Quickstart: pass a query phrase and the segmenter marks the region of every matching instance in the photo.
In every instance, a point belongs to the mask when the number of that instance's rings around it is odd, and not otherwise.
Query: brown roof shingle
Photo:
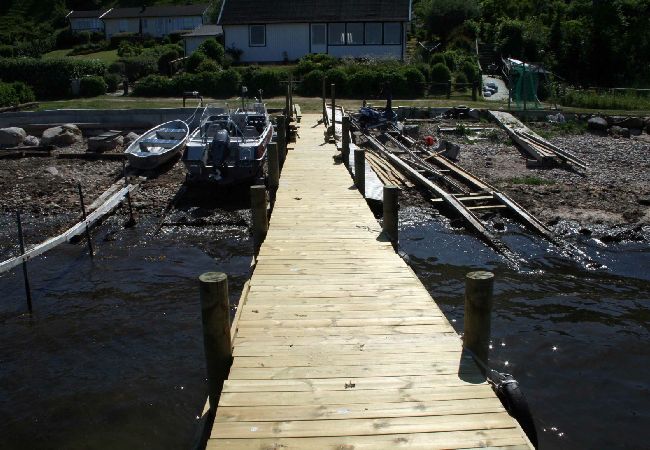
[[[410,0],[225,0],[218,24],[222,25],[256,23],[284,23],[307,22],[403,21],[408,21],[410,17]]]

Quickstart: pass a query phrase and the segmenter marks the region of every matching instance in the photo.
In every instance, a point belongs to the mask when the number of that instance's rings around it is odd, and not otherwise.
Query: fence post
[[[23,259],[22,266],[26,296],[27,305],[29,313],[32,314],[32,301],[31,290],[28,276],[27,267],[27,262]],[[16,210],[17,226],[18,229],[19,247],[21,255],[25,254],[24,238],[21,221],[20,212]]]
[[[89,224],[85,223],[85,231],[90,257],[93,258],[94,256],[94,252],[92,244],[91,233],[90,235]],[[86,217],[86,212],[85,208],[84,199],[80,182],[78,182],[78,190],[83,220],[85,221],[87,216]]]
[[[322,84],[322,109],[323,119],[323,123],[327,128],[328,122],[326,108],[326,103],[327,97],[326,86],[327,86],[325,77],[323,77]]]
[[[277,117],[276,122],[277,143],[279,159],[280,167],[282,167],[286,156],[287,141],[286,130],[286,121],[285,116],[281,115]]]
[[[350,139],[350,117],[346,115],[342,117],[342,157],[345,167],[349,166]]]
[[[354,151],[355,185],[358,189],[365,199],[365,150],[357,148]]]
[[[336,114],[335,115],[336,107],[336,100],[335,83],[331,83],[331,100],[332,118],[332,122],[331,120],[333,131],[332,133],[335,138],[335,134]]]
[[[252,221],[252,228],[254,249],[254,253],[257,255],[260,247],[266,236],[268,228],[267,206],[266,195],[266,188],[262,185],[256,185],[250,187],[251,197]]]
[[[491,330],[491,314],[493,302],[493,296],[494,274],[486,271],[477,271],[468,273],[465,280],[465,308],[464,323],[463,346],[469,350],[487,367],[488,365],[490,334]]]
[[[399,187],[392,185],[385,185],[383,188],[383,230],[393,243],[398,243],[398,219],[399,203],[398,199],[399,193]]]
[[[228,288],[228,281],[225,273],[217,272],[208,272],[199,276],[203,335],[208,381],[210,410],[214,412],[217,407],[224,380],[228,378],[229,371],[232,361],[232,349],[230,327],[230,314]]]

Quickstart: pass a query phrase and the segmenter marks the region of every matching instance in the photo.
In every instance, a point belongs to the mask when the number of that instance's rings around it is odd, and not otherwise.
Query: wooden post
[[[326,90],[326,79],[327,78],[323,77],[322,84],[322,108],[323,120],[323,124],[327,127],[328,122],[326,108],[327,93]]]
[[[399,191],[399,187],[392,185],[385,185],[383,188],[383,230],[393,243],[398,243],[398,217],[399,205],[398,201]]]
[[[522,85],[523,107],[523,109],[525,112],[527,108],[526,81],[526,64],[527,63],[523,62],[523,66]]]
[[[250,187],[251,197],[252,220],[254,251],[257,254],[262,243],[265,239],[268,228],[266,192],[265,186],[261,185],[256,185]]]
[[[203,335],[208,381],[210,410],[214,412],[217,407],[224,380],[228,378],[229,371],[232,361],[232,350],[230,326],[230,311],[229,306],[228,283],[226,274],[219,272],[208,272],[199,276]]]
[[[27,305],[29,313],[32,314],[32,299],[30,286],[27,269],[27,262],[23,260],[22,265]],[[25,253],[24,239],[21,220],[20,213],[19,211],[16,211],[17,225],[18,231],[19,245],[21,256]]]
[[[365,199],[365,150],[357,148],[354,151],[355,182],[355,185]]]
[[[489,348],[491,324],[491,313],[493,301],[493,293],[494,277],[493,273],[484,271],[471,272],[466,275],[465,294],[465,309],[463,343],[464,347],[471,351],[486,367],[488,366]]]
[[[268,166],[268,184],[269,190],[273,196],[279,185],[279,169],[278,148],[277,143],[268,143],[268,161],[267,159]]]
[[[342,158],[346,168],[349,164],[350,140],[350,117],[346,115],[342,119]]]
[[[294,116],[293,107],[293,73],[290,73],[289,76],[289,116],[290,120],[292,120]]]
[[[332,118],[332,122],[333,136],[335,136],[335,132],[336,116],[335,111],[336,113],[336,100],[335,83],[331,83],[331,100]]]
[[[85,231],[90,257],[93,258],[94,256],[94,252],[92,244],[91,236],[88,224],[85,224]],[[86,215],[84,200],[80,181],[78,183],[78,190],[83,220],[85,221],[87,216]]]
[[[474,81],[472,85],[472,99],[473,101],[477,101],[478,87],[478,82],[476,81]]]
[[[290,83],[287,83],[287,87],[285,101],[285,117],[286,115],[288,121],[292,120],[291,119],[290,102]]]
[[[281,115],[277,117],[276,123],[277,143],[280,166],[282,168],[286,155],[287,142],[286,129],[286,121],[284,116]]]
[[[129,213],[129,219],[125,225],[125,227],[131,227],[135,225],[135,220],[133,215],[130,191],[127,191],[126,195]],[[123,177],[125,181],[125,187],[127,187],[127,189],[129,185],[126,173],[126,169],[125,162],[124,160],[122,161],[123,167]]]

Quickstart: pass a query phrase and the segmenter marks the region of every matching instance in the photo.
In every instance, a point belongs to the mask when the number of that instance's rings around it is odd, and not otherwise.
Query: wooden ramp
[[[207,449],[410,449],[489,448],[525,449],[532,448],[516,422],[508,415],[469,357],[463,355],[460,339],[416,276],[387,242],[380,238],[381,229],[344,167],[333,160],[335,146],[323,144],[323,127],[312,128],[320,116],[304,115],[300,139],[286,159],[267,238],[261,248],[248,296],[241,308],[234,345],[234,362],[222,393]]]

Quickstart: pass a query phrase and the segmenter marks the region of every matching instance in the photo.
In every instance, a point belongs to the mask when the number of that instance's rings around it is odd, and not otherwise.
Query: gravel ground
[[[590,169],[584,174],[562,168],[527,168],[525,154],[512,144],[506,133],[500,130],[493,132],[490,138],[470,143],[462,136],[446,135],[443,138],[461,144],[461,152],[458,164],[509,195],[541,220],[552,225],[563,219],[573,221],[586,228],[596,225],[614,226],[631,225],[639,228],[650,224],[650,144],[646,141],[647,135],[630,139],[584,134],[556,134],[551,124],[532,125],[534,130],[545,134],[550,141],[561,148],[572,152],[588,163]],[[422,135],[434,132],[435,125],[421,129]]]

